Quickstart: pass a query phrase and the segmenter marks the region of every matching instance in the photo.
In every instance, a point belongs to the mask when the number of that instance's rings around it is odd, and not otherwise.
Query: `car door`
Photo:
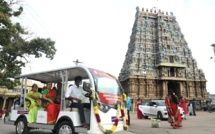
[[[152,116],[156,116],[157,114],[158,108],[158,104],[155,102],[153,102],[151,103],[150,112]]]
[[[139,105],[139,107],[140,111],[144,114],[142,115],[148,115],[150,112],[150,105],[148,101],[145,105]]]

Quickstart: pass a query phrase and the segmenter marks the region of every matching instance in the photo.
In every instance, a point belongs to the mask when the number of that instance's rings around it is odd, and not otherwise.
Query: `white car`
[[[141,105],[139,105],[139,108],[142,113],[144,116],[144,118],[153,117],[155,117],[162,120],[163,119],[167,119],[168,117],[167,111],[166,107],[165,102],[164,100],[152,100],[148,102],[147,101],[144,105],[144,103]],[[180,111],[180,113],[183,120],[185,118],[184,111],[181,107],[178,106],[178,108]]]

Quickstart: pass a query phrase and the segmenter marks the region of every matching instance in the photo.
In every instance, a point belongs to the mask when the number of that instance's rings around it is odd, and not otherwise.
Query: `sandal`
[[[83,123],[83,127],[86,128],[88,128],[88,124],[87,123]]]

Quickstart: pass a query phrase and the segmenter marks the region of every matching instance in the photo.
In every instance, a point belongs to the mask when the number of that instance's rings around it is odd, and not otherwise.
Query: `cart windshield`
[[[98,96],[98,100],[103,103],[108,104],[115,105],[119,99],[120,101],[122,97],[122,89],[120,85],[115,77],[109,74],[98,70],[90,69],[91,72],[93,76],[95,81],[96,91]]]

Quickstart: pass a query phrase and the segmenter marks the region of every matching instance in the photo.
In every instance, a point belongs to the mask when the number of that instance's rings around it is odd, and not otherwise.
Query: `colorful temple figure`
[[[178,128],[182,127],[182,120],[179,109],[178,110],[178,105],[179,103],[177,98],[175,94],[170,90],[168,93],[168,94],[165,99],[165,102],[168,114],[168,121],[173,128]]]
[[[144,118],[144,116],[141,111],[140,112],[139,106],[142,102],[140,98],[138,98],[137,103],[137,118],[140,119]]]
[[[26,101],[26,105],[29,112],[28,117],[28,122],[31,123],[35,123],[37,119],[37,114],[40,107],[40,98],[41,94],[38,92],[38,88],[37,84],[33,84],[32,86],[32,90],[27,94]]]
[[[53,124],[55,123],[59,113],[60,109],[60,104],[58,103],[56,103],[56,96],[57,98],[56,90],[54,89],[52,89],[52,83],[50,82],[48,82],[46,88],[43,92],[42,99],[46,101],[44,105],[45,110],[47,111],[47,124]]]

